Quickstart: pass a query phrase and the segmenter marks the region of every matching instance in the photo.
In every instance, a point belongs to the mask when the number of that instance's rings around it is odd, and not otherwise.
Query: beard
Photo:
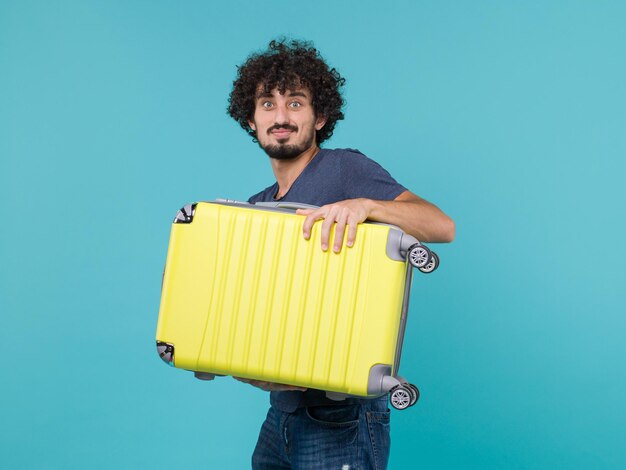
[[[313,131],[301,144],[288,144],[284,143],[270,144],[264,144],[259,141],[259,145],[266,153],[270,158],[278,160],[292,160],[296,158],[311,147],[314,143],[315,139],[315,134]],[[282,127],[290,127],[288,126],[279,126]],[[293,128],[293,130],[297,130],[297,128]]]
[[[278,160],[291,160],[297,157],[310,147],[310,144],[304,143],[300,145],[282,144],[273,144],[265,145],[259,144],[270,158]]]

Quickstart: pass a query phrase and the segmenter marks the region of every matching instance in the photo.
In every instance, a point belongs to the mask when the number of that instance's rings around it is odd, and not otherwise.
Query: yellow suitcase
[[[413,265],[427,273],[435,270],[439,262],[437,256],[422,244],[396,227],[384,224],[366,223],[359,225],[354,246],[337,253],[321,250],[320,223],[314,225],[310,241],[302,237],[303,216],[296,215],[294,203],[262,203],[254,205],[226,200],[185,205],[177,214],[172,227],[163,281],[156,337],[158,354],[168,364],[195,372],[198,378],[211,380],[215,375],[228,375],[324,390],[330,398],[339,399],[346,396],[374,397],[390,392],[392,406],[402,409],[414,404],[420,392],[397,374],[406,319]]]

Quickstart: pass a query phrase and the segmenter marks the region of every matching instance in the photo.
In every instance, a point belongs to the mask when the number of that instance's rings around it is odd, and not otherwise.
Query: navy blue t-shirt
[[[294,182],[289,190],[280,200],[287,202],[296,202],[320,206],[348,199],[363,198],[378,200],[393,200],[406,190],[381,166],[358,151],[351,149],[321,149]],[[327,399],[323,391],[310,389],[305,392],[294,391],[280,392],[271,392],[270,401],[272,406],[284,412],[292,412],[302,406],[359,403],[361,399],[352,398],[339,402]],[[277,182],[264,190],[250,197],[248,203],[275,201],[274,197],[279,190]]]
[[[361,198],[367,198],[377,200],[392,200],[407,189],[395,181],[391,175],[377,163],[365,156],[357,150],[349,149],[321,149],[306,167],[294,182],[289,190],[280,200],[287,202],[296,202],[320,206],[348,199]],[[275,201],[274,197],[278,191],[278,182],[249,198],[250,203]]]

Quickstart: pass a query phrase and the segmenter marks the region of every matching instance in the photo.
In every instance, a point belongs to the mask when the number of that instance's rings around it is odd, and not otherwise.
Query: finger
[[[321,246],[323,251],[326,251],[328,249],[330,236],[330,232],[335,222],[335,218],[332,213],[327,215],[322,224],[321,233]]]
[[[310,213],[306,218],[303,224],[303,235],[306,240],[309,240],[310,238],[313,225],[316,221],[324,218],[322,212],[318,210]]]
[[[347,244],[348,247],[352,247],[355,243],[358,224],[357,222],[353,221],[348,223],[348,227]]]
[[[317,209],[297,209],[296,212],[297,215],[308,215],[315,211]]]
[[[337,221],[335,228],[334,244],[333,249],[335,253],[340,253],[343,243],[344,236],[346,224],[346,216]]]

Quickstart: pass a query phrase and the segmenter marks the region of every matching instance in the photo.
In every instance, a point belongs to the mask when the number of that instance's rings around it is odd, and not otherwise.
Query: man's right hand
[[[306,388],[288,385],[269,382],[256,380],[248,379],[237,377],[232,377],[241,382],[247,383],[261,389],[265,391],[306,391]]]

